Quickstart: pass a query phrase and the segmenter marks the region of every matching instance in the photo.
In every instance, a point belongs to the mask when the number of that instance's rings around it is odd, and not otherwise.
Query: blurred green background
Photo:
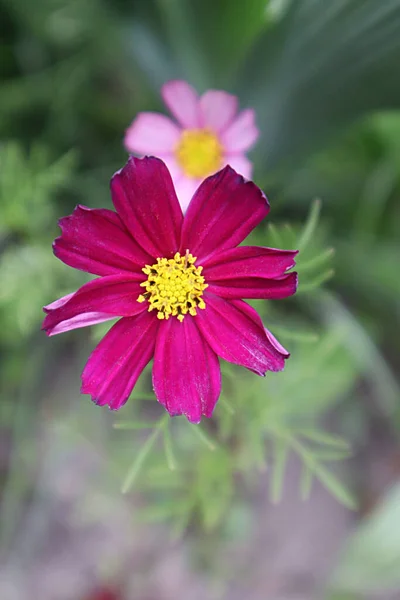
[[[400,594],[400,421],[399,417],[400,227],[400,0],[35,0],[0,0],[0,350],[1,362],[0,527],[1,545],[0,584],[1,600],[141,600],[179,598],[269,600],[325,600],[397,599]],[[255,166],[254,178],[271,200],[270,222],[252,235],[255,244],[301,248],[299,263],[300,286],[298,296],[285,302],[256,304],[266,323],[292,353],[285,372],[261,380],[229,365],[223,367],[224,391],[213,419],[197,428],[179,419],[167,422],[151,393],[147,372],[129,402],[116,416],[79,395],[79,376],[90,350],[106,329],[81,330],[48,340],[40,330],[42,306],[83,284],[85,276],[61,264],[52,255],[51,242],[58,234],[57,219],[71,212],[78,202],[93,207],[110,207],[109,178],[128,159],[122,144],[124,131],[139,110],[164,111],[159,95],[160,85],[172,78],[184,78],[202,92],[211,87],[237,93],[242,107],[255,107],[261,136],[251,156]]]

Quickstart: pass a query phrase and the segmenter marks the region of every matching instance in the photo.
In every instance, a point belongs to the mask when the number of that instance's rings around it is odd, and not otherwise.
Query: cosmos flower
[[[216,172],[228,164],[247,179],[251,179],[252,165],[244,153],[253,146],[258,136],[253,109],[246,109],[238,114],[238,101],[235,96],[219,90],[210,90],[199,97],[194,89],[186,82],[177,80],[166,83],[162,88],[161,93],[164,101],[177,122],[161,114],[149,112],[139,113],[126,132],[124,143],[128,151],[142,156],[148,154],[160,157],[167,165],[173,179],[178,198],[184,212],[194,193],[204,178]]]
[[[184,217],[168,170],[162,161],[156,158],[139,159],[131,157],[125,167],[114,175],[111,182],[112,198],[116,211],[78,206],[72,215],[59,220],[62,234],[53,244],[55,255],[68,265],[99,276],[76,291],[47,306],[43,329],[50,335],[120,317],[90,356],[82,375],[82,393],[89,394],[96,403],[118,409],[126,402],[142,370],[153,357],[153,386],[156,397],[171,415],[185,415],[192,422],[199,422],[202,415],[211,416],[221,390],[220,358],[245,367],[259,375],[283,369],[288,353],[264,327],[258,313],[241,298],[280,299],[296,293],[297,273],[286,273],[294,264],[296,252],[260,247],[238,246],[269,212],[268,200],[254,183],[246,181],[228,166],[204,181],[196,192]]]

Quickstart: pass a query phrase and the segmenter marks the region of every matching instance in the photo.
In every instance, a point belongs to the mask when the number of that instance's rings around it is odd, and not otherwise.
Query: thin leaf
[[[299,252],[303,251],[308,245],[311,240],[313,235],[315,231],[319,220],[321,208],[321,202],[319,199],[315,199],[312,203],[307,221],[305,225],[297,243],[297,248]]]
[[[306,500],[310,497],[313,478],[313,474],[310,468],[306,464],[302,464],[302,468],[300,484],[300,493],[302,500]]]
[[[328,248],[323,252],[315,257],[304,263],[300,261],[297,266],[297,270],[303,275],[305,272],[313,270],[321,266],[333,256],[335,251],[334,248]]]
[[[277,248],[281,248],[283,244],[283,240],[276,226],[271,223],[269,223],[268,227],[268,231],[270,235],[272,241],[272,245]]]
[[[288,454],[288,448],[287,443],[282,437],[274,440],[273,444],[274,456],[271,484],[271,501],[274,503],[278,503],[281,499],[283,488],[283,483],[284,477]]]
[[[312,451],[306,448],[294,437],[290,437],[290,445],[295,450],[315,476],[319,479],[322,484],[338,501],[348,508],[354,510],[358,507],[354,497],[340,482],[334,475],[321,464],[319,462],[317,458],[312,452]]]
[[[334,276],[334,269],[329,269],[317,277],[312,281],[308,283],[300,284],[298,288],[297,293],[308,293],[320,287]]]
[[[160,433],[160,425],[154,429],[154,430],[150,436],[149,436],[137,455],[131,467],[126,476],[121,488],[121,492],[124,494],[130,490],[139,474],[144,462],[151,450],[156,440]]]
[[[171,436],[169,426],[169,422],[167,422],[163,429],[164,443],[164,448],[165,450],[167,463],[170,470],[175,470],[177,467],[177,462],[176,462],[173,450]]]
[[[320,464],[315,464],[313,468],[314,474],[334,497],[346,507],[352,510],[356,510],[358,505],[355,498],[340,482],[330,471]]]
[[[124,422],[114,423],[113,426],[114,429],[123,430],[132,430],[151,429],[155,426],[155,422],[143,422],[131,421],[128,421]]]
[[[234,408],[226,398],[225,396],[221,396],[218,401],[221,406],[231,415],[234,415],[236,411],[235,410]]]
[[[349,450],[349,443],[345,440],[341,438],[336,436],[317,429],[305,428],[296,428],[293,430],[296,434],[301,436],[316,443],[325,445],[344,450]]]
[[[199,425],[191,424],[190,425],[191,429],[199,439],[204,444],[208,447],[209,450],[214,451],[217,447],[216,443],[201,429]]]
[[[305,331],[295,330],[289,330],[283,327],[274,325],[271,329],[279,337],[281,337],[291,341],[294,341],[308,343],[317,343],[320,337],[317,333]]]

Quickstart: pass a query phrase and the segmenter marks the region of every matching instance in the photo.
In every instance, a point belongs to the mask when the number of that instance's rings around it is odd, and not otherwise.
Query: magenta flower
[[[139,159],[131,157],[125,167],[114,175],[111,182],[112,198],[116,211],[78,206],[72,215],[59,220],[62,234],[53,244],[55,255],[66,264],[99,276],[72,293],[47,306],[43,329],[50,335],[120,317],[92,353],[82,375],[82,393],[89,394],[96,403],[118,409],[126,402],[142,370],[153,357],[153,385],[156,397],[171,415],[185,415],[191,422],[199,422],[202,415],[211,416],[221,390],[221,377],[218,357],[245,367],[259,375],[283,369],[288,353],[264,327],[258,313],[241,298],[281,299],[296,293],[297,273],[286,273],[295,263],[296,252],[259,247],[237,246],[269,212],[269,202],[253,182],[247,182],[231,168],[227,167],[204,181],[196,192],[184,218],[168,170],[161,160],[154,158]]]
[[[172,176],[179,201],[184,212],[194,193],[204,178],[216,172],[228,164],[246,178],[251,179],[252,165],[244,153],[257,141],[258,131],[255,125],[254,111],[250,109],[244,110],[238,114],[238,101],[235,96],[219,90],[209,90],[200,97],[192,87],[184,81],[170,81],[163,86],[161,92],[164,102],[176,119],[177,123],[162,114],[147,112],[139,113],[126,132],[124,143],[127,150],[142,156],[148,154],[160,157],[167,165]]]

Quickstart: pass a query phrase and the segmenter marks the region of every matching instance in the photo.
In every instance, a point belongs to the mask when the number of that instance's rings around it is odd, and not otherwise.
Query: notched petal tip
[[[293,279],[293,290],[292,295],[296,293],[298,286],[298,274],[297,272],[293,272],[289,274],[292,275]]]
[[[186,414],[184,415],[191,424],[198,425],[201,423],[201,415],[200,417],[198,416],[194,417],[189,415],[190,414]],[[207,415],[202,415],[208,418]]]

